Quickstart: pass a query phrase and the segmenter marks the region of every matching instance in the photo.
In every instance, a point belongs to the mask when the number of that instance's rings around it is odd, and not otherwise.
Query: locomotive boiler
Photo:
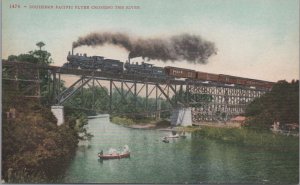
[[[139,63],[131,63],[129,59],[124,65],[124,63],[118,60],[112,59],[108,59],[102,56],[88,56],[85,54],[78,54],[78,53],[74,55],[72,50],[72,54],[70,51],[67,57],[68,62],[61,66],[67,68],[80,69],[95,70],[108,72],[115,73],[123,73],[134,74],[144,76],[149,76],[160,78],[164,78],[166,77],[165,70],[164,68],[155,66],[152,64],[147,63],[143,62]]]
[[[147,63],[143,62],[141,64],[135,63],[130,63],[130,60],[127,60],[129,61],[124,64],[125,72],[131,74],[135,74],[144,76],[146,75],[150,75],[153,77],[164,78],[166,77],[165,70],[165,69],[161,67],[157,67],[152,64]]]
[[[89,57],[85,54],[79,54],[73,55],[73,51],[71,54],[70,51],[66,59],[70,62],[64,64],[63,68],[64,67],[79,69],[97,70],[104,71],[108,71],[116,73],[122,73],[123,71],[123,62],[122,62],[118,60],[111,59],[107,59],[102,56],[89,56]]]

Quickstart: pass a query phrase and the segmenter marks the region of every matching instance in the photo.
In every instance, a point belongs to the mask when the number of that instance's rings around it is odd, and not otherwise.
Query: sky
[[[187,68],[212,73],[233,75],[238,76],[271,81],[299,79],[299,0],[174,0],[165,0],[161,1],[145,0],[28,0],[4,0],[2,4],[2,58],[6,58],[10,55],[16,55],[38,49],[35,44],[42,40],[45,44],[44,49],[52,53],[53,65],[60,66],[64,63],[74,41],[92,32],[122,32],[141,37],[155,37],[162,38],[183,33],[198,35],[206,40],[214,43],[218,50],[217,55],[210,57],[207,64],[195,64],[184,61],[167,62],[159,61],[148,61],[158,66],[173,66]],[[128,51],[122,48],[111,45],[106,45],[99,47],[82,47],[76,48],[75,53],[87,53],[87,55],[98,55],[120,60],[124,62],[128,59]],[[135,6],[139,9],[116,9],[115,6]],[[112,6],[114,9],[90,9],[94,6]],[[56,9],[55,6],[72,6],[74,9]],[[35,6],[43,6],[54,6],[54,9],[39,9]],[[88,6],[89,9],[76,9],[76,6]],[[20,8],[11,8],[12,5],[18,5]],[[141,62],[141,57],[134,60]]]

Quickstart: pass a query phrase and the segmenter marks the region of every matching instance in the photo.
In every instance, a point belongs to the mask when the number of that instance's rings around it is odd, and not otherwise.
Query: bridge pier
[[[51,111],[53,114],[57,119],[57,124],[58,126],[63,124],[64,122],[64,106],[51,106]]]
[[[192,124],[192,118],[191,107],[186,107],[188,108],[178,108],[172,111],[171,120],[171,125],[174,126],[191,126]]]

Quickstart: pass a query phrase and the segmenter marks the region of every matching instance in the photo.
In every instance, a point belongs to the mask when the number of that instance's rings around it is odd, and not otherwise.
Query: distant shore
[[[170,122],[171,121],[163,120],[153,120],[149,119],[139,120],[134,120],[129,118],[113,117],[112,116],[111,120],[113,123],[124,126],[125,127],[135,129],[154,129],[167,131],[182,130],[189,132],[191,132],[202,129],[199,127],[206,127],[227,128],[240,128],[242,124],[235,122],[229,122],[225,123],[221,122],[206,122],[194,123],[193,126],[181,127],[183,126],[172,126]]]
[[[172,127],[170,121],[162,119],[161,120],[149,119],[144,119],[134,120],[129,118],[119,117],[111,117],[111,122],[128,128],[137,129],[148,129],[167,130],[175,130],[173,129],[177,127]]]
[[[112,123],[120,125],[128,128],[135,129],[153,130],[168,131],[182,131],[191,132],[195,131],[200,130],[200,126],[190,126],[186,127],[178,126],[172,126],[169,120],[153,120],[149,119],[139,120],[135,120],[127,118],[116,117],[112,117],[111,120]]]

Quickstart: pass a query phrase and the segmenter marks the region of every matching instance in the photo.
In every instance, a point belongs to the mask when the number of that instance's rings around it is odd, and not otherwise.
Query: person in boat
[[[125,153],[129,153],[130,152],[129,149],[128,145],[124,145],[123,148],[123,152]]]
[[[103,155],[103,150],[102,150],[97,154],[102,155]]]
[[[170,142],[169,141],[167,137],[163,137],[163,140],[161,141],[168,143],[166,142]]]
[[[119,153],[116,149],[112,148],[110,148],[108,152],[109,155],[119,155]]]

